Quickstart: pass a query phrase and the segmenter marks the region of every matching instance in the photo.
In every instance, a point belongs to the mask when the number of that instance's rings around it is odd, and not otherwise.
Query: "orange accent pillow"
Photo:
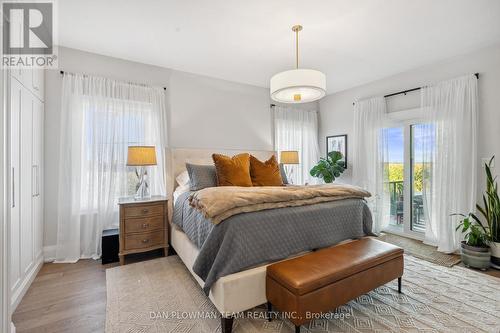
[[[264,162],[262,162],[255,157],[250,154],[250,173],[253,186],[282,186],[283,182],[280,171],[279,165],[274,155],[271,158]]]
[[[215,165],[217,178],[217,186],[243,186],[248,187],[252,186],[252,181],[250,175],[250,156],[247,152],[243,154],[240,154],[230,157],[220,154],[213,154],[212,157]]]

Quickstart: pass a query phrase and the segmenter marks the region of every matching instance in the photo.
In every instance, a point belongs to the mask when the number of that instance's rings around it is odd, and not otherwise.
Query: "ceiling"
[[[290,26],[300,23],[305,27],[300,36],[300,67],[321,70],[327,74],[327,93],[332,93],[494,44],[500,43],[500,0],[295,0],[134,0],[59,0],[59,45],[106,55],[268,88],[270,77],[277,72],[294,68],[294,37]]]

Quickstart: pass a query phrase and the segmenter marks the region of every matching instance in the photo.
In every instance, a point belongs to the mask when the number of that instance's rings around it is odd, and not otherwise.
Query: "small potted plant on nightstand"
[[[466,267],[470,267],[485,270],[490,266],[490,260],[491,254],[489,244],[489,231],[473,213],[469,213],[469,215],[457,214],[464,217],[462,221],[458,225],[456,229],[458,232],[459,228],[464,235],[464,240],[461,244],[461,255],[462,261]]]

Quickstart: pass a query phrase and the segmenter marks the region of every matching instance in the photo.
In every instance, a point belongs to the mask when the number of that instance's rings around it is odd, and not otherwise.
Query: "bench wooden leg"
[[[272,305],[268,300],[267,305],[267,317],[269,322],[272,321]]]
[[[221,319],[221,332],[224,333],[231,333],[232,331],[233,322],[234,318],[232,316],[230,317],[224,318],[223,316]]]
[[[401,293],[402,283],[402,277],[399,277],[398,280],[398,293]]]
[[[297,326],[296,324],[295,329],[295,333],[300,333],[301,327],[302,326]]]

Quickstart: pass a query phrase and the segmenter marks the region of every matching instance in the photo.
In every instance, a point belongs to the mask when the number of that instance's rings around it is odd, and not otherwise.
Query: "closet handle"
[[[32,197],[36,197],[36,187],[35,183],[36,179],[36,165],[32,165]]]
[[[32,193],[32,197],[37,197],[40,195],[39,188],[39,166],[37,165],[32,165],[32,184],[33,188]]]
[[[12,208],[15,208],[16,204],[15,203],[15,169],[16,168],[12,167]]]
[[[39,196],[40,196],[40,170],[39,165],[36,165],[36,195]]]

